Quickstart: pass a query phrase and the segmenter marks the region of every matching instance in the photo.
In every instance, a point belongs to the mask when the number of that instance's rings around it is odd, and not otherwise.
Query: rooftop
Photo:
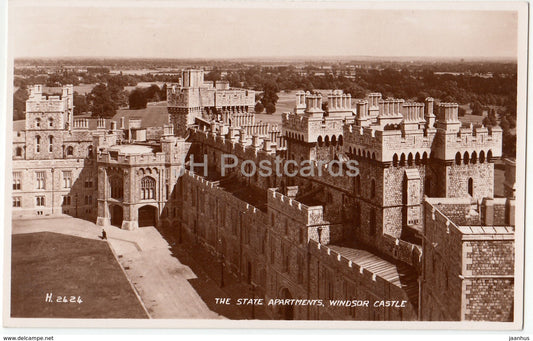
[[[141,154],[151,154],[155,152],[154,147],[146,145],[129,144],[125,144],[123,145],[116,145],[109,148],[110,153],[111,152],[117,152],[120,154],[127,154],[131,155],[136,154],[140,155]]]

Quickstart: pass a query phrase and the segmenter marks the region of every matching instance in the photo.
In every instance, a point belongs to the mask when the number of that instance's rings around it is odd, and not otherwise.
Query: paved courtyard
[[[154,227],[146,227],[133,231],[126,231],[112,226],[106,228],[108,241],[117,258],[140,297],[151,318],[177,319],[182,318],[208,318],[213,319],[224,318],[210,310],[188,281],[196,277],[189,267],[181,263],[177,258],[173,257],[168,244]],[[17,234],[49,231],[69,235],[95,239],[100,239],[102,228],[90,222],[70,217],[59,217],[57,218],[47,218],[20,220],[14,220],[12,233]]]

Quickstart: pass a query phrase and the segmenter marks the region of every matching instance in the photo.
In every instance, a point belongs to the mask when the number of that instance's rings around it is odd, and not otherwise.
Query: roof
[[[328,247],[353,263],[382,278],[393,285],[403,289],[411,300],[417,302],[418,286],[416,271],[408,266],[401,264],[394,264],[368,251],[359,248],[334,245],[329,244]]]
[[[120,153],[121,154],[152,154],[154,151],[152,147],[151,146],[141,145],[129,144],[125,144],[123,145],[116,145],[109,148],[109,151],[116,151]]]

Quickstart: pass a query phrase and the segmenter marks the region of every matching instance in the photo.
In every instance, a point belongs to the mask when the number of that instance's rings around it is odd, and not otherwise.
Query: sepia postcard
[[[326,2],[46,1],[8,1],[7,26],[5,157],[3,327],[154,328],[254,328],[522,330],[524,321],[525,173],[528,7],[526,2]]]

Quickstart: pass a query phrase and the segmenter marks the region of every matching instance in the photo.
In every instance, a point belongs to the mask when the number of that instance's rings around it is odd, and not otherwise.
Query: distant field
[[[117,114],[113,118],[113,120],[118,120],[122,117],[126,117],[126,120],[133,118],[142,118],[142,127],[147,127],[162,126],[168,123],[168,113],[166,105],[166,102],[159,102],[154,104],[150,103],[145,109],[132,110],[128,109],[121,109],[117,110]]]
[[[470,115],[464,115],[463,117],[459,117],[459,120],[462,122],[467,124],[472,123],[473,125],[477,124],[481,124],[484,118],[484,116]]]
[[[96,85],[97,84],[82,84],[74,86],[74,91],[81,95],[84,95],[90,93],[92,90]]]
[[[11,312],[11,317],[58,318],[147,318],[143,308],[107,243],[102,241],[82,238],[47,232],[18,234],[12,236]],[[59,296],[67,296],[69,302],[56,302]],[[82,302],[70,302],[71,296],[80,297]],[[52,292],[52,302],[45,302],[46,296]]]

